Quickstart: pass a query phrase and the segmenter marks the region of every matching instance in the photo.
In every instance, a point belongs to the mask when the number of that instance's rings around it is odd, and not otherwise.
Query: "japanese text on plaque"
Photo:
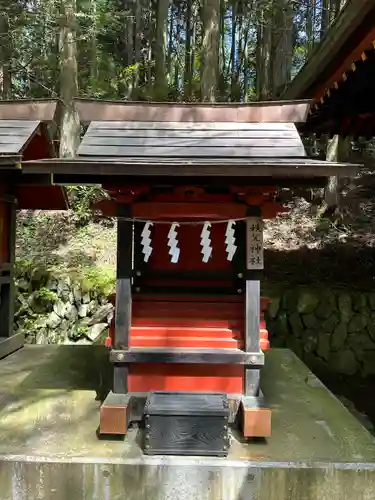
[[[259,270],[263,269],[264,265],[263,244],[263,220],[260,218],[252,217],[247,220],[247,269],[252,270]]]

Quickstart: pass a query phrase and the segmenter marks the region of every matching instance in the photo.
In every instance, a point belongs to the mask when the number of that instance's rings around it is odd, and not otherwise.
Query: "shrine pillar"
[[[14,310],[15,292],[14,275],[15,253],[16,225],[16,199],[14,195],[14,187],[8,183],[3,183],[0,189],[0,290],[0,359],[8,355],[22,347],[24,343],[24,335],[20,333],[14,334]]]
[[[133,258],[133,227],[131,206],[126,204],[117,204],[117,258],[116,281],[116,302],[114,324],[113,348],[119,351],[128,350],[132,315],[132,292]],[[113,364],[113,389],[107,396],[100,410],[100,433],[105,434],[125,435],[128,427],[130,416],[130,400],[132,395],[128,393],[128,377],[129,373],[128,364],[124,363],[121,351]]]

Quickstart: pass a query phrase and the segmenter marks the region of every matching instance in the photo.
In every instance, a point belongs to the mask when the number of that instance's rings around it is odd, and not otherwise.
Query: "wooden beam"
[[[150,176],[164,177],[166,179],[171,177],[184,178],[193,176],[202,177],[215,177],[224,179],[230,177],[289,177],[291,185],[293,182],[292,178],[312,178],[327,177],[333,175],[351,176],[356,174],[360,165],[348,164],[339,164],[304,159],[279,162],[270,158],[269,160],[255,159],[251,163],[245,159],[241,159],[242,163],[231,161],[222,162],[218,159],[190,161],[178,159],[171,161],[167,159],[160,164],[152,162],[131,159],[120,162],[112,159],[100,160],[60,160],[32,161],[23,163],[24,173],[48,173],[58,174],[70,177],[70,182],[74,182],[76,176],[87,176],[91,183],[101,183],[101,176],[130,176],[140,178]]]
[[[214,103],[206,104],[200,103],[196,104],[154,103],[132,103],[120,101],[107,101],[76,99],[75,105],[82,122],[87,123],[93,121],[147,121],[180,122],[218,122],[265,123],[269,122],[288,123],[302,123],[306,121],[310,103],[306,101],[294,101],[260,102],[245,104],[234,104]]]

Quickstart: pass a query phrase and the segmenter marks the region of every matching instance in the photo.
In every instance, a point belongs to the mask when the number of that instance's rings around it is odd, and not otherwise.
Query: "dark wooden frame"
[[[132,264],[133,252],[133,222],[124,219],[131,217],[131,209],[129,205],[118,205],[117,248],[117,269],[116,292],[115,325],[115,348],[127,351],[129,343],[129,335],[131,324],[132,296],[132,280],[133,268]],[[128,369],[127,364],[119,364],[115,362],[114,367],[114,378],[113,391],[117,394],[126,394],[128,390],[127,378],[128,376]]]

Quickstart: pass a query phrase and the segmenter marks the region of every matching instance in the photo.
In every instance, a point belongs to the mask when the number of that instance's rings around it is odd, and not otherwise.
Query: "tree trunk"
[[[258,0],[258,7],[257,11],[258,15],[257,38],[257,44],[256,65],[257,71],[256,78],[257,96],[258,100],[269,100],[271,93],[271,59],[272,37],[272,6],[262,0]]]
[[[184,92],[185,98],[191,99],[192,95],[192,56],[192,44],[193,30],[192,7],[192,0],[187,0],[187,8],[185,16],[185,28],[186,32],[185,45],[185,56],[184,79]]]
[[[76,0],[61,0],[61,13],[60,48],[60,95],[63,103],[60,136],[60,157],[74,157],[80,140],[80,123],[78,113],[76,112],[73,99],[78,96],[78,75],[76,55],[76,35],[75,30],[76,16]]]
[[[231,10],[231,52],[230,56],[231,78],[231,88],[230,93],[231,101],[235,101],[238,100],[238,90],[236,86],[237,81],[236,77],[237,71],[236,55],[237,49],[236,45],[237,23],[237,5],[236,0],[232,1]]]
[[[330,17],[330,0],[322,0],[322,7],[321,24],[320,35],[320,39],[323,39],[326,34],[329,27]]]
[[[158,0],[157,11],[155,55],[155,71],[154,98],[161,101],[165,100],[168,93],[168,89],[166,65],[167,35],[167,27],[169,4],[170,4],[169,0]]]
[[[125,66],[132,66],[134,63],[134,16],[135,12],[134,5],[134,0],[127,0],[123,3],[125,3],[124,8],[126,8],[127,14],[127,19],[125,24],[126,28],[125,38],[126,42],[125,49],[126,57]]]
[[[307,2],[306,11],[306,27],[307,49],[308,56],[311,52],[314,46],[313,20],[314,12],[313,10],[314,8],[313,4],[308,0]]]
[[[294,14],[292,5],[289,0],[275,0],[272,35],[272,97],[276,99],[283,93],[291,79],[291,74],[293,58],[293,16]]]
[[[341,187],[340,178],[336,176],[330,176],[328,182],[324,190],[324,200],[319,212],[320,216],[331,215],[340,213],[340,191]],[[326,160],[332,162],[340,162],[348,160],[349,150],[349,145],[350,143],[349,138],[344,138],[336,134],[332,139],[328,140],[326,155]]]
[[[209,101],[214,102],[216,99],[216,94],[218,86],[219,60],[219,53],[220,35],[219,31],[220,13],[220,0],[204,0],[202,12],[203,16],[203,35],[201,55],[201,97],[202,101]]]
[[[9,99],[11,91],[11,46],[11,37],[9,33],[9,14],[5,11],[0,12],[0,31],[1,35],[0,44],[0,57],[1,71],[0,75],[1,81],[1,99]]]
[[[91,55],[90,75],[91,85],[94,86],[97,79],[97,13],[96,0],[91,0],[91,5],[92,25],[91,30],[92,28],[91,39]]]

